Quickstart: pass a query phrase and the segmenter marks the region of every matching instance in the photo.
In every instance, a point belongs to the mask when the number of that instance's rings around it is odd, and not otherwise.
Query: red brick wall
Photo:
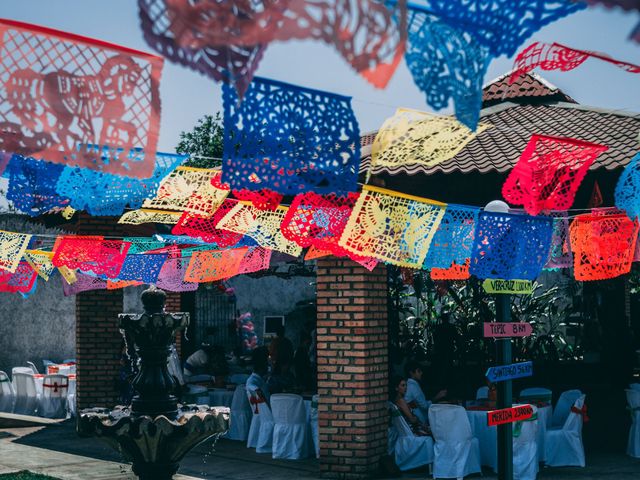
[[[386,453],[388,421],[387,406],[388,395],[387,278],[385,265],[379,265],[372,273],[350,260],[327,257],[318,260],[317,281],[317,328],[320,464],[322,476],[328,478],[368,478],[378,470],[380,457]]]
[[[111,407],[117,403],[118,393],[115,383],[119,373],[120,365],[122,337],[119,332],[117,322],[117,315],[123,312],[123,298],[121,290],[99,290],[79,293],[76,297],[76,349],[77,371],[77,403],[78,409],[96,406],[105,407]]]

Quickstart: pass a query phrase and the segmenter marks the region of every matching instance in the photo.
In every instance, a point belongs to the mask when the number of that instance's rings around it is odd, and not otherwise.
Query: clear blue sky
[[[262,76],[352,96],[353,104],[362,132],[376,129],[398,106],[429,110],[421,93],[417,90],[403,61],[386,90],[376,90],[354,72],[331,47],[317,42],[285,42],[270,45],[256,74]],[[80,34],[147,51],[151,51],[144,41],[138,23],[137,9],[135,0],[2,0],[0,16]],[[580,49],[602,51],[616,58],[640,64],[640,45],[627,40],[628,34],[640,19],[640,14],[595,7],[582,11],[560,20],[538,31],[523,47],[534,41],[557,42]],[[173,151],[180,131],[190,129],[202,115],[221,110],[221,92],[220,85],[186,68],[174,65],[166,61],[161,85],[162,105],[162,121],[159,150]],[[583,104],[605,108],[640,112],[640,75],[629,74],[607,63],[591,59],[572,72],[544,72],[543,76]],[[501,57],[491,62],[485,83],[511,69],[512,59]]]

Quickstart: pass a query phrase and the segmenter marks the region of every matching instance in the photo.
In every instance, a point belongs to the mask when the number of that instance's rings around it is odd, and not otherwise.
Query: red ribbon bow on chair
[[[255,410],[254,412],[255,414],[259,414],[258,404],[265,403],[265,400],[263,396],[260,391],[256,391],[256,396],[252,395],[251,394],[250,400],[250,404],[255,406]]]
[[[55,393],[59,392],[58,391],[59,385],[56,381],[54,384],[43,384],[43,387],[48,388],[53,388]]]
[[[587,423],[589,422],[589,418],[587,415],[587,408],[586,404],[583,404],[582,408],[580,409],[574,406],[571,407],[571,412],[574,413],[578,414],[582,416],[583,423]]]

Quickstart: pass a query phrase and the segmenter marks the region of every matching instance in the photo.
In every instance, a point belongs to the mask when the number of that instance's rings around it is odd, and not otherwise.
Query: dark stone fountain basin
[[[125,459],[133,463],[133,472],[142,479],[169,479],[177,472],[180,462],[187,452],[203,441],[211,437],[215,439],[229,429],[229,408],[211,407],[199,405],[179,405],[177,418],[172,420],[162,415],[151,417],[146,415],[132,416],[130,408],[119,406],[112,410],[98,408],[83,410],[78,421],[78,431],[80,435],[93,436],[101,439],[120,452]]]

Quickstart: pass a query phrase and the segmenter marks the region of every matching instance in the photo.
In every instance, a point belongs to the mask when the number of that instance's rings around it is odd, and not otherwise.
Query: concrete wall
[[[32,361],[42,373],[42,358],[56,362],[75,357],[76,348],[75,321],[75,296],[64,297],[60,277],[56,275],[46,282],[39,278],[36,292],[26,299],[18,294],[0,292],[0,317],[2,324],[2,335],[0,335],[0,369],[10,374],[12,366],[26,366],[26,361]]]
[[[296,277],[285,279],[274,276],[267,276],[256,278],[242,275],[231,279],[227,282],[228,286],[234,289],[237,301],[237,308],[241,314],[247,312],[252,313],[256,333],[259,339],[259,344],[263,344],[264,316],[285,315],[285,334],[297,346],[299,333],[307,320],[315,321],[315,306],[305,309],[295,305],[299,302],[315,301],[315,277]]]
[[[26,299],[19,294],[0,292],[0,320],[1,324],[0,347],[0,369],[10,374],[12,366],[26,366],[25,361],[33,361],[38,368],[42,369],[42,359],[57,361],[75,357],[76,347],[75,323],[76,319],[75,297],[64,297],[60,277],[56,272],[47,283],[42,278],[38,278],[36,291]],[[56,229],[48,229],[41,225],[29,222],[27,217],[15,215],[0,215],[0,229],[7,231],[56,235],[63,232]],[[52,245],[55,237],[45,239]]]

